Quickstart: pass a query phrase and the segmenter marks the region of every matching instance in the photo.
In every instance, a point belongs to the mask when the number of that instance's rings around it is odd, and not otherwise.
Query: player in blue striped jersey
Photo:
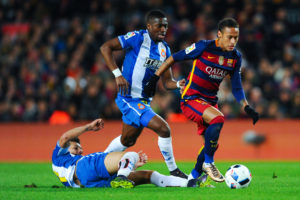
[[[171,54],[170,50],[167,44],[164,40],[168,26],[168,22],[164,13],[158,10],[153,10],[148,13],[146,19],[147,30],[143,30],[130,32],[108,41],[103,44],[100,49],[107,64],[115,76],[117,85],[119,92],[116,99],[116,103],[123,115],[123,127],[122,134],[118,137],[114,139],[104,152],[123,151],[129,147],[134,145],[138,137],[145,126],[158,134],[158,145],[167,165],[171,175],[187,178],[185,174],[178,169],[174,158],[171,138],[170,129],[166,121],[156,114],[150,107],[150,101],[153,99],[144,94],[144,89],[145,85],[159,67]],[[170,69],[163,74],[162,79],[164,86],[168,89],[176,89],[185,85],[185,80],[178,81],[174,81]],[[126,53],[121,72],[113,58],[112,51],[124,49]]]
[[[127,152],[114,152],[108,153],[98,152],[82,156],[83,150],[80,144],[79,136],[88,131],[97,131],[103,128],[104,124],[102,119],[96,119],[90,123],[69,130],[62,134],[62,135],[58,141],[52,155],[52,169],[62,183],[67,187],[72,187],[76,188],[83,187],[111,187],[116,188],[120,187],[125,188],[131,188],[137,185],[144,184],[153,184],[160,187],[202,187],[209,186],[207,177],[203,176],[202,179],[194,179],[188,182],[188,180],[183,178],[163,175],[155,171],[148,170],[134,171],[134,169],[143,165],[147,162],[147,157],[145,153]]]

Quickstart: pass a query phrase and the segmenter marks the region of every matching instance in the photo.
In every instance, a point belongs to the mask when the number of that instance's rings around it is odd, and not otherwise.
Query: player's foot
[[[201,183],[200,182],[200,187],[206,187],[215,188],[215,186],[211,184],[212,180],[207,174],[206,174],[202,176],[197,179],[200,179]]]
[[[214,164],[215,163],[203,163],[202,170],[203,168],[203,170],[213,181],[218,182],[224,182],[224,177],[216,167]]]
[[[112,188],[133,188],[134,186],[134,182],[130,180],[125,176],[121,175],[117,176],[114,180],[112,180],[110,184]]]
[[[189,177],[178,168],[177,168],[169,173],[171,174],[169,175],[175,176],[186,179]]]
[[[190,179],[188,182],[187,187],[206,187],[215,188],[215,186],[211,184],[211,178],[207,175],[206,174],[198,178],[194,179]]]

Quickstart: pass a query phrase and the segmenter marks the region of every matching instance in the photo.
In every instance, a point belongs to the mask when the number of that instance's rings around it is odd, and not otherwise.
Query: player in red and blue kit
[[[184,115],[191,120],[197,123],[198,127],[198,134],[204,136],[205,143],[198,156],[196,165],[189,176],[189,179],[199,177],[203,171],[206,173],[216,182],[224,182],[224,177],[216,167],[214,163],[214,155],[218,147],[218,140],[224,121],[224,115],[219,111],[217,103],[218,99],[217,94],[220,84],[226,75],[230,75],[232,86],[232,92],[237,101],[241,103],[245,111],[253,120],[254,125],[259,118],[258,113],[248,105],[242,86],[241,81],[240,71],[242,59],[241,54],[235,49],[239,36],[239,25],[233,18],[225,18],[218,23],[218,38],[215,40],[202,40],[174,54],[167,59],[155,73],[147,84],[146,89],[146,94],[150,96],[154,95],[155,87],[160,75],[175,63],[173,62],[193,59],[193,66],[182,93],[181,104],[181,108]]]

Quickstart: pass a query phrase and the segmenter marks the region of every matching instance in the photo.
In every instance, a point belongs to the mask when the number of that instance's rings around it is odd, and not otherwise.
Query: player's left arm
[[[165,88],[169,90],[180,88],[183,88],[185,85],[185,81],[186,83],[185,79],[180,80],[178,81],[174,80],[172,72],[172,70],[170,69],[166,71],[162,74],[161,78],[162,76],[162,81],[164,85]]]
[[[62,135],[59,140],[59,145],[61,148],[65,148],[69,146],[69,141],[74,138],[78,137],[82,134],[88,131],[97,131],[103,128],[104,127],[104,123],[102,119],[97,119],[93,121],[92,122],[85,125],[74,128],[69,130]]]
[[[259,116],[257,112],[251,107],[250,106],[247,101],[245,95],[242,85],[241,78],[241,70],[240,72],[241,64],[241,58],[239,58],[235,68],[231,77],[232,92],[236,100],[240,103],[241,103],[242,107],[247,114],[248,115],[252,118],[254,124],[259,120]]]

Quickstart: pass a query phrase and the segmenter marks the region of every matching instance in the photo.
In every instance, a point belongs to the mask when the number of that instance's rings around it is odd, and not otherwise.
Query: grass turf
[[[89,189],[85,188],[78,189],[64,188],[52,171],[50,163],[0,163],[0,200],[7,200],[14,199],[18,200],[27,199],[33,200],[74,199],[120,199],[124,200],[129,199],[157,200],[162,199],[190,199],[201,200],[208,199],[212,200],[217,199],[223,200],[228,199],[274,199],[300,199],[300,175],[299,171],[300,167],[300,162],[240,162],[249,168],[252,173],[253,178],[249,187],[245,189],[235,190],[229,189],[225,183],[213,183],[217,188],[160,188],[153,185],[148,185],[138,186],[132,189],[93,188]],[[152,169],[168,175],[168,171],[164,163],[149,163],[141,169]],[[224,175],[229,166],[239,162],[220,162],[216,165]],[[193,163],[184,162],[177,165],[185,172],[189,172],[193,167]],[[24,185],[30,185],[35,184],[37,188],[25,188]]]

